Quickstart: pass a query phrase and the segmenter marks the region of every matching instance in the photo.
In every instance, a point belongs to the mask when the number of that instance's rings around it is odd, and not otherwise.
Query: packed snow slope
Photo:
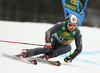
[[[50,59],[51,60],[58,60],[60,61],[62,65],[58,67],[56,66],[49,65],[47,64],[39,63],[36,65],[32,65],[21,62],[7,58],[3,57],[2,54],[2,53],[6,53],[11,55],[15,55],[21,53],[21,49],[29,49],[38,47],[40,46],[26,45],[18,44],[8,43],[0,42],[0,73],[100,73],[100,29],[98,28],[86,27],[82,27],[82,26],[78,28],[81,30],[82,35],[83,49],[81,54],[75,59],[74,59],[72,63],[70,63],[66,64],[63,60],[65,57],[69,55],[70,54],[65,54],[60,56],[56,58]],[[45,44],[45,40],[44,42],[45,36],[45,31],[52,27],[53,26],[52,24],[42,23],[34,23],[24,22],[26,23],[20,22],[14,22],[4,21],[0,21],[0,40],[10,41],[21,42],[37,44]],[[76,47],[74,42],[70,45],[72,45],[72,52],[74,51]]]

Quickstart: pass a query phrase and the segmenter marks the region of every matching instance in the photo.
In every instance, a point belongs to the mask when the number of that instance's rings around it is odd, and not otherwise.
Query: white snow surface
[[[56,58],[50,59],[51,60],[59,60],[61,62],[61,66],[55,66],[41,63],[37,62],[39,63],[36,65],[32,65],[21,62],[7,58],[2,56],[2,53],[6,53],[10,55],[15,55],[21,53],[21,49],[29,49],[39,47],[39,46],[28,45],[18,44],[8,43],[0,42],[0,73],[100,73],[100,30],[99,28],[87,27],[80,26],[79,28],[81,31],[82,35],[83,49],[81,54],[74,59],[72,63],[67,63],[67,64],[62,60],[69,54],[65,54],[60,56]],[[45,31],[47,30],[53,26],[52,24],[44,23],[40,23],[22,22],[16,22],[4,21],[0,21],[0,40],[10,41],[21,42],[37,44],[45,44],[45,40],[44,42],[45,36]],[[72,48],[72,52],[76,49],[75,42],[74,42],[71,44]]]

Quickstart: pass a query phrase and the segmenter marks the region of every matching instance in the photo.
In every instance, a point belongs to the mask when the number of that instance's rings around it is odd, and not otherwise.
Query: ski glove
[[[46,43],[50,42],[50,41],[48,37],[46,37],[45,40]]]
[[[45,48],[51,49],[52,48],[51,43],[46,43],[45,46]]]
[[[63,60],[67,63],[72,62],[71,55],[67,57]]]

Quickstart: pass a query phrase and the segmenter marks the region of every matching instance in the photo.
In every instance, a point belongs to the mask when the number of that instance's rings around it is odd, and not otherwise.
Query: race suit
[[[82,49],[82,38],[81,40],[82,37],[80,33],[80,31],[77,27],[73,32],[70,32],[67,28],[67,22],[63,21],[64,22],[59,22],[48,30],[47,30],[45,34],[45,38],[48,37],[52,45],[51,44],[52,48],[51,49],[45,48],[46,47],[40,48],[30,49],[28,52],[28,56],[32,56],[40,54],[43,54],[52,53],[54,57],[56,57],[60,55],[64,54],[70,51],[71,50],[71,46],[70,43],[71,43],[75,40],[76,47],[75,51],[71,54],[71,58],[74,59],[77,55],[81,53]]]

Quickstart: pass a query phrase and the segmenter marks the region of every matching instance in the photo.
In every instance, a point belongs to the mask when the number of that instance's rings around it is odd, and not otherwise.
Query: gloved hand
[[[46,43],[50,42],[50,41],[48,37],[46,37],[45,40]]]
[[[72,62],[71,55],[67,57],[63,60],[67,63]]]
[[[49,42],[45,44],[45,48],[51,49],[52,48],[51,43],[49,43]]]
[[[45,38],[46,45],[45,43],[45,48],[51,49],[51,45],[50,41],[48,37]]]

